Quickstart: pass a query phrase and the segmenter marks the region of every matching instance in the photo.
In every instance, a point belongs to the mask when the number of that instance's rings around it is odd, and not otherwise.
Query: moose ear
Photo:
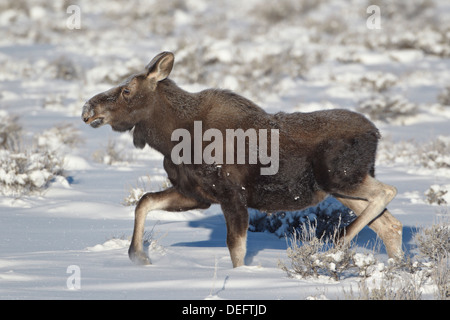
[[[169,75],[172,69],[174,61],[174,57],[173,53],[169,52],[162,52],[153,58],[150,63],[146,66],[147,72],[147,78],[151,78],[156,80],[156,82],[166,79]]]

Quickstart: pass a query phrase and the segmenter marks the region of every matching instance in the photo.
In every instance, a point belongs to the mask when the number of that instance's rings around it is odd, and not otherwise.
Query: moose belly
[[[324,198],[325,194],[319,190],[312,175],[302,175],[283,179],[283,177],[264,178],[252,185],[249,189],[251,191],[248,198],[248,206],[262,211],[271,212],[283,210],[299,210],[316,204]]]
[[[233,166],[221,169],[221,167],[211,166],[176,165],[169,160],[165,160],[164,167],[170,180],[175,188],[185,195],[206,203],[219,203],[230,201],[230,195],[234,192],[241,193],[247,201],[247,206],[258,210],[270,212],[282,210],[298,210],[316,204],[323,199],[323,192],[319,190],[312,171],[307,169],[292,171],[283,170],[285,166],[275,175],[267,175],[251,174],[247,171],[244,172],[240,166]]]

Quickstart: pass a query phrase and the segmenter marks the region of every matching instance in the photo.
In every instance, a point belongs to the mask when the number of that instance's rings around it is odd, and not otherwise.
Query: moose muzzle
[[[88,102],[86,102],[82,110],[82,119],[85,123],[90,125],[94,128],[98,128],[100,126],[104,124],[104,117],[96,115],[94,109],[94,107]]]

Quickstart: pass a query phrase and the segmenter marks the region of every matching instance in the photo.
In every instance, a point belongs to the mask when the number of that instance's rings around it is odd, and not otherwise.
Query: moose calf
[[[113,130],[122,132],[132,130],[134,147],[142,148],[147,144],[164,155],[164,168],[173,186],[163,191],[148,193],[141,198],[136,207],[133,237],[129,250],[129,258],[137,264],[151,264],[143,249],[144,222],[150,210],[182,211],[209,207],[212,203],[220,204],[226,221],[227,233],[227,244],[234,268],[243,265],[245,257],[249,207],[266,212],[299,210],[316,204],[330,194],[356,213],[357,217],[346,229],[340,241],[347,244],[368,224],[383,240],[389,257],[402,258],[402,225],[385,207],[396,196],[396,189],[379,181],[374,178],[375,155],[380,136],[376,127],[362,115],[344,110],[331,110],[306,113],[283,113],[269,114],[249,100],[230,91],[210,89],[195,93],[186,92],[168,78],[174,64],[174,55],[169,52],[162,52],[152,59],[143,71],[128,78],[116,87],[95,96],[85,103],[82,113],[82,120],[94,128],[109,124]],[[234,139],[241,139],[241,144],[234,145]],[[190,135],[194,141],[181,139],[187,139],[185,135]],[[263,175],[263,170],[273,168]],[[230,130],[236,135],[231,137]]]

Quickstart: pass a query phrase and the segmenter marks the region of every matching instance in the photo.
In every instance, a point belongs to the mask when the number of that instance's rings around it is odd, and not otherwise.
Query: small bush
[[[9,195],[18,196],[31,193],[42,190],[47,187],[50,181],[57,176],[63,176],[63,159],[52,152],[39,150],[35,151],[21,152],[14,152],[7,150],[0,150],[0,192],[5,195]]]
[[[289,277],[314,278],[326,276],[338,281],[344,276],[353,276],[361,277],[358,287],[358,292],[354,293],[352,288],[350,293],[345,292],[347,299],[381,300],[417,300],[422,298],[424,287],[432,285],[435,289],[435,297],[439,299],[448,299],[450,295],[450,274],[449,270],[450,228],[448,221],[443,221],[432,226],[421,230],[415,237],[420,254],[412,257],[407,257],[401,261],[390,259],[385,263],[379,262],[372,253],[356,253],[355,249],[350,246],[336,245],[338,230],[331,239],[317,238],[313,225],[304,226],[302,233],[294,233],[288,239],[287,257],[289,262],[289,266],[279,260],[279,267],[286,272]]]
[[[22,131],[18,123],[17,117],[11,117],[5,112],[0,112],[0,136],[1,140],[0,149],[0,193],[9,196],[19,196],[36,192],[40,192],[46,188],[53,179],[59,176],[64,177],[64,153],[67,147],[72,147],[76,145],[81,141],[77,132],[71,125],[63,125],[49,129],[35,136],[32,146],[25,147],[23,142]]]
[[[93,155],[93,160],[99,163],[107,164],[108,165],[112,165],[125,162],[126,160],[123,154],[124,154],[123,150],[118,150],[118,148],[115,141],[110,139],[109,139],[107,145],[105,149],[95,151]]]
[[[414,141],[408,141],[394,142],[384,138],[379,145],[378,160],[384,163],[397,163],[421,166],[421,167],[434,170],[439,169],[450,169],[450,137],[446,136],[438,136],[437,138],[431,141],[421,144]]]
[[[140,178],[138,181],[138,186],[134,187],[130,186],[128,194],[124,199],[122,203],[125,206],[135,206],[144,194],[150,190],[150,185],[151,179],[150,175],[148,175],[144,178]]]
[[[22,140],[21,136],[22,134],[22,129],[18,122],[18,116],[10,116],[6,111],[0,110],[0,150],[19,151]]]
[[[320,6],[322,1],[306,0],[296,1],[284,0],[281,1],[273,2],[263,2],[259,3],[253,10],[253,15],[259,20],[261,19],[266,22],[270,24],[278,23],[284,21],[288,21],[292,19],[297,19]]]
[[[432,274],[431,276],[437,288],[435,296],[436,294],[437,299],[444,300],[450,300],[450,271],[449,267],[450,263],[450,258],[448,254],[440,260],[435,263]]]
[[[355,90],[365,89],[371,91],[381,93],[386,91],[398,83],[398,78],[394,75],[390,73],[373,72],[369,72],[359,79],[352,84],[352,88]]]
[[[373,259],[370,258],[364,259],[362,254],[358,254],[348,245],[343,245],[336,243],[338,232],[337,230],[332,238],[317,237],[315,227],[310,225],[304,227],[302,233],[294,233],[288,240],[289,246],[287,250],[287,255],[290,261],[290,268],[286,266],[283,262],[279,261],[279,267],[287,272],[288,276],[292,277],[297,275],[303,278],[312,277],[316,278],[322,275],[330,277],[338,281],[345,272],[349,272],[353,269],[359,269],[358,273],[366,273],[368,266],[372,264]]]
[[[448,87],[447,87],[439,94],[438,98],[438,102],[442,105],[446,106],[450,106],[450,86]]]
[[[137,187],[130,186],[129,190],[127,195],[121,203],[125,206],[135,206],[144,194],[151,191],[155,186],[151,187],[151,176],[147,174],[147,176],[139,178]],[[159,190],[164,190],[172,186],[168,178],[160,184],[157,188],[159,187]]]
[[[418,106],[412,103],[411,103],[404,98],[400,96],[395,96],[391,97],[383,95],[379,95],[368,99],[361,102],[357,108],[359,112],[366,114],[373,120],[377,120],[382,121],[387,123],[398,120],[401,120],[407,117],[413,116],[417,114]]]
[[[450,273],[449,269],[450,265],[450,223],[448,217],[434,223],[432,226],[420,229],[415,236],[415,240],[418,246],[421,257],[428,261],[431,269],[431,277],[436,287],[436,295],[438,299],[450,299]]]
[[[449,203],[450,201],[450,195],[449,193],[450,185],[446,186],[433,185],[425,192],[426,198],[427,196],[426,201],[430,204],[445,205]]]
[[[79,69],[71,59],[65,56],[61,56],[51,62],[49,66],[49,69],[52,75],[56,79],[60,79],[69,81],[72,80],[76,80],[80,78],[81,74]]]
[[[420,157],[420,162],[424,167],[432,169],[446,168],[450,168],[450,137],[439,136],[434,140],[429,143],[422,146],[419,151]]]
[[[402,277],[392,278],[382,278],[378,283],[374,279],[371,284],[367,279],[359,282],[359,291],[356,296],[352,291],[347,297],[348,299],[357,300],[419,300],[422,298],[421,281],[417,281],[414,276],[405,273]]]
[[[431,272],[428,266],[422,263],[416,261],[414,262],[410,257],[401,261],[396,261],[389,259],[386,264],[378,261],[375,258],[372,265],[367,269],[368,271],[363,279],[358,282],[358,292],[354,293],[352,288],[346,295],[346,299],[367,300],[419,300],[422,298],[423,286],[428,282]]]
[[[34,142],[36,146],[40,149],[45,149],[54,152],[60,151],[64,152],[70,149],[78,146],[82,144],[83,140],[80,135],[79,131],[71,124],[61,124],[52,128],[45,130],[41,133],[37,135]]]
[[[450,225],[449,221],[444,221],[435,224],[430,227],[420,229],[420,231],[415,235],[415,239],[418,245],[421,255],[430,261],[437,262],[443,260],[447,258],[450,251]]]
[[[133,206],[137,205],[137,204],[141,198],[145,193],[145,191],[141,188],[136,188],[130,187],[129,192],[129,193],[124,199],[122,203],[125,206]]]

